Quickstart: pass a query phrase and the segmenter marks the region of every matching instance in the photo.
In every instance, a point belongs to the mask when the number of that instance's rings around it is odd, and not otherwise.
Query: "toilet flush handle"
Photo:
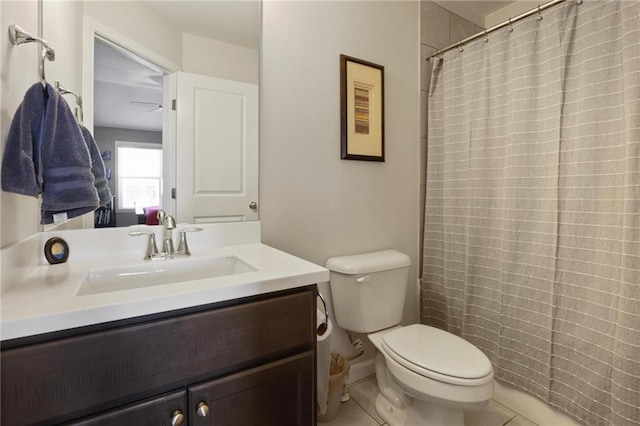
[[[371,279],[369,275],[367,275],[359,277],[355,280],[359,283],[367,283],[371,281]]]

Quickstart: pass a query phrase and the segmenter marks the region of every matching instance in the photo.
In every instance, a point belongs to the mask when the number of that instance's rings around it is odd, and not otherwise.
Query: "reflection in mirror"
[[[162,182],[163,82],[164,72],[160,67],[131,52],[100,38],[94,38],[94,136],[105,164],[106,177],[114,197],[111,203],[95,211],[95,227],[129,226],[138,223],[157,224],[156,213],[162,203]]]
[[[209,222],[258,220],[257,194],[258,182],[258,103],[260,12],[260,0],[234,1],[85,1],[81,13],[84,43],[83,57],[89,66],[85,65],[83,97],[86,101],[85,122],[91,128],[102,155],[114,199],[111,204],[95,213],[95,227],[126,226],[139,223],[154,223],[156,209],[161,208],[175,216],[178,222],[203,223]],[[51,6],[52,2],[44,2],[44,8],[61,6]]]

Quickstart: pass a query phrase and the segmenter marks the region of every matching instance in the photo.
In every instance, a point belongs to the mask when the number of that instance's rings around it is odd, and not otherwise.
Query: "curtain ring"
[[[583,1],[584,0],[577,0],[576,3],[578,5],[582,5]]]
[[[541,8],[539,4],[537,8],[538,10],[538,15],[537,20],[540,21],[544,18],[543,17],[541,14]]]
[[[463,44],[461,43],[459,43],[458,48],[459,52],[463,52],[464,50]]]
[[[485,35],[484,41],[487,42],[489,41],[488,34],[487,35],[487,31],[485,28],[484,33],[484,37]]]
[[[510,33],[513,32],[512,22],[512,18],[509,18],[508,21],[509,25],[509,29],[508,30]]]

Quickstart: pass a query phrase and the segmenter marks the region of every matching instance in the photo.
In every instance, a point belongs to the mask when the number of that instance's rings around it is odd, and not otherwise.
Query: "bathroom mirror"
[[[62,7],[62,2],[43,2],[43,8],[58,8],[55,12],[43,16],[73,16],[82,32],[82,51],[84,114],[84,123],[93,133],[104,162],[114,201],[96,212],[95,227],[128,226],[139,223],[153,224],[158,206],[174,215],[178,222],[200,223],[230,221],[258,220],[257,198],[258,100],[260,25],[260,0],[230,1],[85,1]],[[219,132],[221,125],[240,125],[239,116],[227,113],[244,107],[248,100],[255,105],[254,111],[241,110],[242,117],[249,117],[251,129],[231,127]],[[52,24],[44,21],[44,37]],[[61,11],[65,7],[74,10],[71,14]],[[58,24],[56,32],[65,30]],[[217,209],[211,212],[206,204]]]

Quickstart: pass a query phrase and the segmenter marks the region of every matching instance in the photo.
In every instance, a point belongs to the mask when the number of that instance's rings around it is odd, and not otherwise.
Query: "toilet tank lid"
[[[410,258],[405,254],[395,250],[385,250],[381,251],[346,256],[332,257],[326,261],[325,266],[329,270],[345,274],[360,274],[377,272],[411,266]]]

